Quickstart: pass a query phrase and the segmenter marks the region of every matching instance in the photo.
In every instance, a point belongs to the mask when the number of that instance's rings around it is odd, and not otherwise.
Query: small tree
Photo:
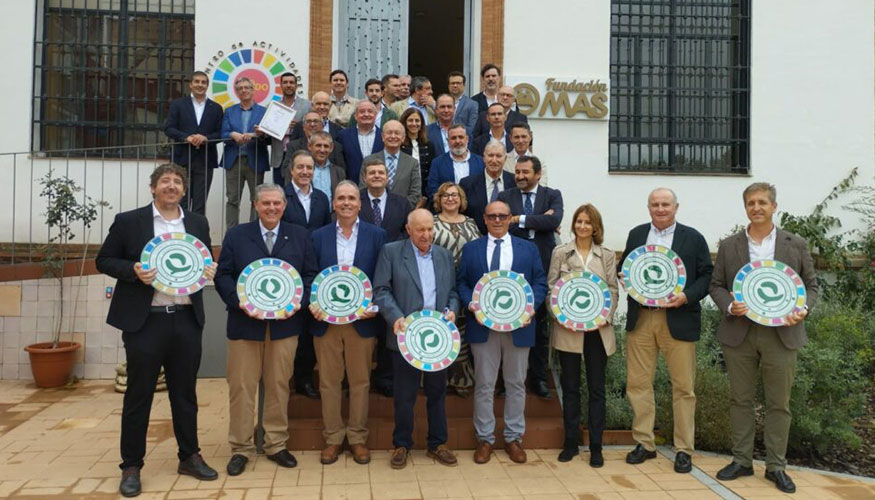
[[[82,190],[75,181],[66,176],[55,177],[51,167],[47,174],[39,180],[42,189],[40,196],[47,199],[47,208],[44,214],[49,233],[48,244],[45,250],[44,264],[48,274],[57,280],[59,285],[59,314],[55,321],[52,344],[54,349],[59,346],[64,310],[64,291],[63,272],[67,259],[67,245],[75,236],[73,229],[73,224],[82,223],[87,229],[97,217],[98,207],[110,207],[104,200],[94,201],[90,196],[82,195],[82,202],[76,197]],[[86,234],[83,255],[87,253],[88,239]]]

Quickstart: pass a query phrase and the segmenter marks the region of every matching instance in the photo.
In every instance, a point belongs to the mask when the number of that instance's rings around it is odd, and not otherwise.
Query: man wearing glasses
[[[475,361],[474,425],[478,443],[474,456],[475,463],[482,464],[489,461],[495,440],[495,418],[493,410],[493,397],[499,366],[503,364],[503,375],[506,391],[504,410],[504,436],[505,449],[510,459],[518,463],[526,462],[526,454],[521,443],[525,428],[525,381],[529,350],[535,343],[535,327],[530,321],[512,332],[495,332],[475,321],[469,321],[466,333]],[[508,234],[511,215],[510,207],[505,202],[495,201],[486,206],[484,218],[489,234],[468,243],[463,247],[461,260],[457,274],[457,289],[462,303],[472,310],[473,290],[483,275],[494,270],[510,270],[523,275],[533,289],[535,309],[543,303],[547,292],[546,278],[537,248],[533,243]]]

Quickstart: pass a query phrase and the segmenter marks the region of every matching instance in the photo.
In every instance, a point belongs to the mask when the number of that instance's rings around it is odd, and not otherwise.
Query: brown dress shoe
[[[390,460],[390,464],[393,469],[402,469],[406,466],[408,454],[407,448],[403,447],[399,447],[394,450]]]
[[[359,464],[365,464],[369,463],[370,459],[370,454],[368,448],[363,444],[350,444],[351,450],[353,455],[354,461]]]
[[[475,463],[480,464],[484,464],[490,461],[493,447],[489,442],[484,441],[480,441],[477,446],[473,457]]]
[[[505,444],[505,450],[512,461],[516,463],[525,463],[527,459],[526,454],[519,441],[512,441]]]
[[[457,460],[454,454],[447,446],[442,444],[436,448],[427,450],[427,456],[434,459],[440,464],[448,466],[457,466]]]
[[[331,464],[337,461],[340,453],[342,449],[342,445],[328,445],[322,450],[320,460],[321,463],[326,465]]]

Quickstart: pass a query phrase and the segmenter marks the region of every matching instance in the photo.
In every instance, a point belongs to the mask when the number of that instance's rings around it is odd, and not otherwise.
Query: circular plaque
[[[366,274],[355,266],[347,266],[335,265],[325,269],[315,278],[311,287],[310,302],[327,315],[325,321],[332,324],[346,324],[356,321],[371,304],[373,291],[371,283]]]
[[[781,262],[772,260],[761,260],[749,263],[742,267],[736,275],[733,284],[733,295],[735,300],[743,302],[747,305],[748,309],[746,316],[754,322],[767,326],[783,326],[786,322],[786,316],[794,312],[800,311],[804,308],[806,297],[805,285],[799,275],[789,266]]]
[[[643,245],[630,252],[624,261],[622,266],[623,278],[623,283],[628,295],[641,304],[653,307],[665,306],[673,297],[684,289],[686,278],[686,272],[683,262],[679,256],[669,248],[659,245]]]
[[[531,287],[522,275],[512,271],[504,270],[496,270],[483,275],[474,288],[472,300],[475,316],[479,323],[494,331],[512,331],[521,327],[534,316],[534,295]]]
[[[193,235],[185,233],[166,233],[157,236],[146,244],[141,254],[140,260],[143,270],[157,269],[157,274],[152,283],[153,287],[160,292],[171,295],[189,295],[201,290],[208,280],[204,275],[205,267],[212,265],[213,259],[209,248]]]
[[[606,323],[612,306],[610,290],[605,280],[592,273],[583,271],[577,271],[561,276],[552,289],[550,297],[550,309],[558,322],[566,328],[576,331],[587,331],[594,330]]]
[[[423,310],[409,315],[404,320],[405,330],[397,335],[397,340],[400,353],[409,364],[420,370],[430,372],[439,371],[448,367],[457,357],[461,348],[461,339],[460,332],[454,324],[445,320],[440,312],[432,310]]]
[[[263,312],[265,319],[283,319],[293,315],[296,307],[300,304],[303,293],[303,281],[297,270],[290,264],[282,260],[273,258],[263,258],[250,263],[241,273],[237,282],[237,292],[241,305],[253,313]]]

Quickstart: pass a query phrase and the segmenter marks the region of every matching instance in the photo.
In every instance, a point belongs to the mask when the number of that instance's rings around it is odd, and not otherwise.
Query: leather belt
[[[179,311],[192,309],[192,304],[170,304],[172,305],[160,306],[150,306],[150,313],[162,313],[171,314],[175,313]]]

